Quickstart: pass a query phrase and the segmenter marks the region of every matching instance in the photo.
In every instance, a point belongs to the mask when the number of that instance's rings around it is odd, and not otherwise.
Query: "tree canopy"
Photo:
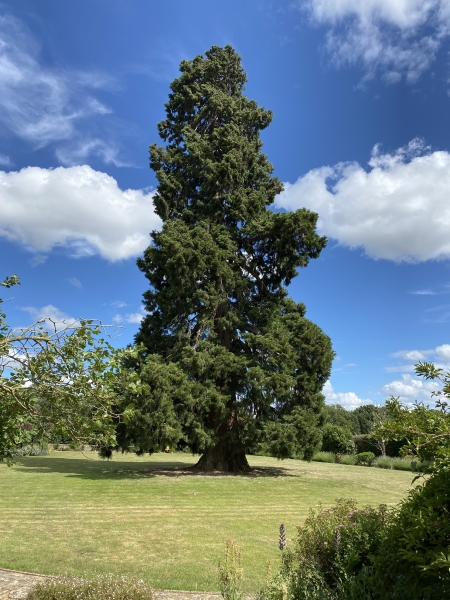
[[[0,309],[0,460],[12,461],[15,447],[37,437],[42,440],[53,431],[82,444],[96,444],[100,447],[106,444],[115,444],[115,421],[126,419],[130,413],[130,409],[117,413],[111,409],[120,371],[122,353],[116,351],[103,338],[99,338],[101,324],[88,320],[78,320],[71,323],[55,322],[45,317],[26,328],[8,329],[5,313]],[[4,280],[0,285],[9,288],[20,283],[15,275]],[[128,381],[122,380],[122,386],[128,385]]]
[[[323,250],[327,240],[316,233],[317,214],[305,209],[282,213],[268,209],[283,186],[263,152],[259,133],[271,123],[272,113],[243,95],[246,78],[238,53],[230,46],[213,48],[180,66],[181,76],[172,82],[164,120],[157,125],[164,146],[150,145],[150,165],[159,181],[154,200],[155,209],[163,223],[161,231],[151,233],[151,244],[137,264],[151,285],[143,295],[147,313],[135,340],[144,348],[134,366],[140,371],[141,388],[123,401],[133,401],[137,418],[119,430],[120,445],[148,452],[167,445],[180,444],[203,454],[197,468],[204,470],[246,471],[249,467],[244,453],[264,437],[276,456],[311,455],[320,438],[318,427],[322,422],[323,397],[320,391],[329,376],[333,355],[330,339],[313,323],[305,318],[306,307],[289,299],[286,288],[300,269]]]

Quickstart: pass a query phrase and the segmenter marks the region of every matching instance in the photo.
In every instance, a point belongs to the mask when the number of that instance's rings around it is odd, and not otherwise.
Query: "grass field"
[[[179,472],[194,462],[193,456],[182,454],[162,454],[144,457],[115,455],[112,461],[100,461],[94,453],[57,452],[48,456],[23,458],[12,468],[0,464],[0,567],[48,574],[127,573],[148,579],[156,589],[217,591],[217,560],[222,555],[227,537],[236,540],[243,548],[244,586],[247,592],[256,592],[264,584],[266,560],[273,559],[274,569],[278,564],[279,552],[277,545],[279,523],[285,522],[289,542],[311,508],[321,501],[326,505],[333,505],[335,497],[352,497],[363,503],[396,503],[404,497],[411,484],[412,474],[406,472],[323,463],[288,460],[280,462],[272,458],[249,457],[250,464],[257,469],[254,474],[245,476],[201,476]]]

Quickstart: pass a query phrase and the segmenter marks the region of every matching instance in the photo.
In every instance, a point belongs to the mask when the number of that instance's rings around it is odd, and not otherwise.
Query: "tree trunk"
[[[237,473],[250,472],[251,468],[248,463],[244,449],[237,450],[229,447],[225,440],[221,440],[214,446],[212,446],[206,450],[192,470],[202,472],[218,471],[223,472]]]
[[[234,406],[234,398],[230,400],[230,415],[227,421],[216,421],[216,416],[213,410],[210,416],[210,426],[215,432],[217,440],[215,444],[206,449],[196,465],[191,469],[195,471],[206,472],[217,471],[235,473],[249,472],[251,470],[246,457],[245,449],[239,438],[238,426],[236,412]]]

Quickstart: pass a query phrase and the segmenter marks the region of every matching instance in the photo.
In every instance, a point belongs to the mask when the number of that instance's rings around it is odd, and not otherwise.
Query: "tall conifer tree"
[[[248,471],[246,451],[260,441],[279,458],[300,454],[309,457],[317,443],[323,403],[322,388],[329,375],[333,354],[329,338],[314,324],[304,317],[305,307],[288,298],[285,286],[325,247],[326,238],[316,235],[316,214],[305,209],[283,214],[267,209],[282,190],[282,182],[272,175],[273,167],[262,152],[259,132],[269,126],[273,115],[243,94],[246,76],[237,53],[231,46],[216,47],[180,65],[181,76],[172,82],[164,120],[157,125],[165,146],[150,146],[150,163],[159,183],[154,199],[155,208],[163,223],[161,231],[151,233],[152,242],[137,264],[150,282],[150,289],[144,293],[144,305],[148,312],[135,339],[145,346],[147,357],[141,370],[143,381],[147,381],[147,400],[137,404],[138,421],[129,424],[125,437],[142,451],[154,451],[170,441],[183,443],[192,450],[203,453],[197,467],[201,470]]]

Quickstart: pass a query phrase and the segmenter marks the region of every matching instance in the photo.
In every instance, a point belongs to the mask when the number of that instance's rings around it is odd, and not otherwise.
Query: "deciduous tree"
[[[11,461],[15,447],[37,436],[41,439],[51,431],[57,432],[79,443],[88,443],[100,445],[116,444],[114,423],[127,418],[131,409],[117,413],[111,409],[118,383],[122,353],[115,351],[109,343],[98,337],[101,331],[100,323],[89,320],[77,320],[71,323],[55,322],[48,318],[43,318],[28,327],[8,329],[4,312],[0,310],[0,460]],[[16,275],[4,280],[0,285],[9,288],[20,283]],[[132,379],[127,373],[127,381],[122,380],[122,386],[133,384]]]

